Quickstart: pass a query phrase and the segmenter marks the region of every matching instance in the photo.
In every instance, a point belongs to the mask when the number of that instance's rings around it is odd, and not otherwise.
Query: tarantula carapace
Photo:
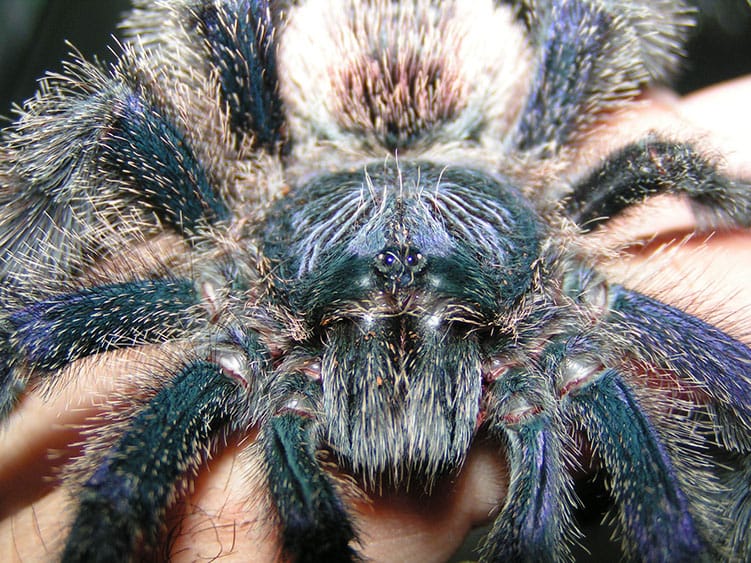
[[[576,539],[574,474],[591,463],[603,476],[624,553],[633,559],[748,558],[751,421],[751,349],[692,315],[608,280],[597,269],[614,248],[595,248],[591,234],[632,206],[663,193],[684,197],[707,224],[745,229],[751,222],[750,183],[726,177],[690,144],[654,135],[624,146],[583,174],[578,149],[599,124],[632,101],[646,84],[665,78],[676,66],[691,13],[679,1],[535,0],[303,0],[295,3],[266,0],[139,1],[124,23],[123,53],[110,70],[75,58],[62,75],[50,75],[5,133],[0,152],[0,257],[2,261],[0,414],[11,412],[19,397],[85,361],[120,349],[162,351],[161,359],[142,366],[144,390],[106,405],[68,478],[76,509],[62,555],[64,561],[114,560],[151,554],[165,538],[165,514],[182,496],[208,456],[230,438],[258,432],[250,449],[261,469],[284,557],[313,561],[356,560],[358,534],[347,502],[355,482],[367,494],[418,487],[430,494],[435,483],[458,473],[479,434],[493,445],[509,466],[508,490],[481,551],[485,561],[569,559]],[[159,245],[166,232],[183,238],[176,246]]]

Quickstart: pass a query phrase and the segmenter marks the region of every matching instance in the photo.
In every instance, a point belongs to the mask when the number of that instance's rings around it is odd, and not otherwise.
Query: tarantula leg
[[[732,531],[727,538],[730,553],[746,552],[751,541],[747,526],[751,518],[751,499],[748,492],[751,479],[751,387],[751,349],[718,329],[680,310],[635,292],[617,286],[611,289],[613,312],[609,321],[619,329],[631,332],[643,355],[654,365],[665,367],[697,390],[699,400],[706,399],[715,437],[713,441],[738,453],[737,458],[724,460],[724,464],[734,469],[720,473],[732,507],[730,515]]]
[[[731,505],[730,521],[733,525],[732,533],[727,536],[728,553],[748,553],[751,546],[751,491],[749,487],[751,480],[751,456],[745,455],[736,466],[729,469],[724,476],[724,483],[733,498]]]
[[[159,108],[141,89],[136,88],[120,93],[113,101],[112,122],[101,140],[102,164],[115,170],[124,191],[137,195],[140,201],[145,201],[161,220],[183,234],[194,234],[203,225],[226,219],[230,215],[226,205],[222,202],[210,180],[208,172],[193,152],[187,140],[164,111]]]
[[[575,413],[573,418],[582,426],[609,475],[609,488],[619,509],[620,523],[628,553],[638,553],[646,561],[686,561],[706,553],[707,547],[700,531],[690,512],[688,500],[678,483],[675,469],[656,432],[627,386],[615,370],[605,369],[597,362],[571,357],[563,359],[562,366],[578,378],[587,376],[588,382],[580,383],[564,396],[568,407]]]
[[[565,202],[564,211],[583,229],[589,232],[631,206],[640,203],[653,196],[663,194],[684,194],[689,197],[697,212],[711,213],[716,216],[708,219],[718,219],[726,223],[747,227],[751,225],[751,188],[747,182],[737,181],[722,175],[717,168],[700,155],[689,145],[650,137],[629,145],[614,154],[576,186]]]
[[[616,9],[611,3],[588,0],[554,0],[550,2],[520,2],[520,15],[526,22],[533,42],[540,54],[528,97],[512,139],[518,150],[535,152],[545,158],[553,156],[563,146],[576,140],[577,133],[588,130],[607,111],[638,94],[641,86],[651,79],[663,77],[670,68],[675,66],[680,50],[681,39],[690,23],[687,9],[679,2],[624,2]]]
[[[209,160],[195,151],[181,119],[141,81],[130,74],[138,75],[140,69],[128,67],[132,62],[125,58],[108,74],[97,67],[80,60],[67,64],[65,74],[49,76],[43,83],[41,94],[26,103],[18,121],[4,133],[7,140],[0,163],[0,216],[4,229],[0,237],[0,278],[5,282],[21,283],[42,271],[55,278],[64,277],[80,267],[86,252],[102,244],[102,238],[115,226],[119,232],[133,233],[141,230],[140,219],[169,226],[184,235],[194,235],[205,226],[228,218],[229,211],[214,184]]]
[[[298,562],[337,561],[346,562],[359,559],[350,544],[355,537],[355,531],[343,504],[333,485],[315,456],[318,444],[316,424],[309,416],[289,410],[272,418],[265,430],[265,452],[271,494],[281,522],[283,549]]]
[[[605,317],[609,333],[627,335],[630,343],[632,359],[649,367],[643,369],[652,370],[650,377],[660,377],[660,371],[664,372],[665,384],[688,397],[695,406],[701,434],[693,432],[686,439],[692,449],[697,444],[704,448],[709,456],[718,456],[717,472],[724,488],[722,506],[732,506],[731,511],[719,516],[727,516],[733,531],[725,534],[729,553],[746,552],[751,541],[747,527],[751,517],[751,497],[748,493],[748,484],[751,480],[751,463],[748,456],[751,451],[751,348],[711,325],[683,311],[631,290],[615,285],[607,289],[610,313]],[[588,299],[587,294],[598,294],[597,301],[602,299],[603,282],[594,280],[597,290],[588,287],[597,276],[592,270],[581,270],[576,275],[573,286],[567,289],[572,297]]]
[[[506,446],[506,455],[510,471],[510,479],[505,504],[497,518],[483,548],[483,561],[541,561],[570,559],[569,547],[572,537],[577,533],[570,511],[573,501],[572,482],[564,462],[564,444],[554,402],[545,380],[523,369],[512,368],[493,383],[491,390],[491,405],[488,410],[489,426],[492,433],[499,434]]]
[[[269,0],[235,0],[222,3],[221,8],[210,4],[202,7],[198,13],[199,28],[203,34],[210,59],[218,72],[221,95],[228,107],[230,126],[238,134],[252,134],[254,144],[274,153],[282,141],[284,117],[278,86],[276,54],[276,25],[273,19]]]
[[[520,150],[541,149],[545,152],[552,152],[554,148],[563,145],[576,129],[581,115],[586,115],[583,109],[593,95],[590,90],[593,78],[597,76],[597,67],[603,63],[597,59],[608,52],[607,45],[612,39],[612,17],[602,9],[583,1],[554,2],[539,16],[540,20],[536,22],[539,36],[534,38],[542,47],[541,55],[533,81],[532,90],[521,114],[522,118],[517,127],[515,142]]]
[[[247,417],[247,399],[244,395],[246,382],[240,381],[236,372],[230,373],[219,363],[200,360],[188,364],[137,413],[115,445],[108,451],[80,491],[80,505],[69,535],[62,558],[62,562],[120,561],[133,557],[136,550],[149,549],[155,544],[165,511],[181,492],[185,482],[193,477],[213,440]]]
[[[58,295],[32,304],[8,315],[6,320],[13,328],[12,341],[17,354],[21,354],[28,363],[45,370],[57,369],[78,358],[112,349],[137,345],[150,341],[161,341],[185,330],[192,325],[190,309],[200,302],[192,280],[184,279],[156,279],[134,281],[88,288],[72,293]]]
[[[0,422],[6,419],[12,410],[25,389],[26,383],[26,377],[18,372],[13,366],[13,362],[14,352],[10,343],[10,332],[5,323],[0,323]]]
[[[715,429],[719,442],[730,448],[746,452],[751,450],[751,348],[711,325],[681,310],[620,286],[610,287],[611,312],[607,322],[617,331],[630,334],[640,356],[653,366],[665,368],[676,375],[702,397],[708,398],[708,406],[715,414]]]
[[[24,372],[33,377],[52,372],[80,358],[112,349],[139,345],[148,342],[162,341],[182,333],[193,325],[191,310],[200,302],[194,284],[190,279],[165,279],[140,280],[81,289],[75,292],[53,296],[4,315],[0,332],[0,347],[4,350],[2,369],[0,376],[0,419],[7,415],[23,387],[25,379],[19,372]]]

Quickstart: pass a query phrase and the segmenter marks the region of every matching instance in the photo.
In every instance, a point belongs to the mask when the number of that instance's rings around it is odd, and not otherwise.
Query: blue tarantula
[[[494,444],[509,466],[508,491],[483,546],[484,561],[571,559],[576,540],[574,474],[590,462],[603,474],[622,548],[629,558],[651,561],[750,557],[751,349],[695,316],[607,280],[597,269],[611,249],[594,249],[588,236],[631,207],[662,193],[686,197],[699,218],[711,227],[745,228],[751,224],[751,185],[725,176],[690,144],[654,136],[626,145],[584,173],[578,165],[578,147],[608,115],[630,103],[644,85],[664,79],[676,66],[691,14],[680,1],[542,0],[301,0],[294,3],[268,0],[138,1],[125,22],[122,54],[109,70],[76,58],[61,75],[50,75],[5,133],[0,150],[0,347],[0,414],[7,416],[25,390],[59,378],[87,359],[125,348],[167,351],[130,405],[115,404],[102,432],[90,434],[77,470],[70,471],[77,512],[61,555],[63,561],[110,561],[158,553],[167,514],[211,453],[232,437],[258,430],[255,445],[284,556],[299,561],[350,561],[359,557],[348,492],[356,481],[364,492],[431,486],[460,469],[479,434]]]

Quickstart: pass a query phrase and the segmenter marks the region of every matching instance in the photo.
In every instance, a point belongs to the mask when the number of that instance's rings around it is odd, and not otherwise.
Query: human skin
[[[140,358],[120,355],[102,364],[76,366],[83,375],[67,379],[61,390],[27,395],[0,433],[0,561],[54,561],[64,541],[66,529],[74,506],[59,476],[60,467],[80,450],[68,444],[84,439],[80,424],[97,425],[104,401],[113,394],[126,393],[133,382],[124,375]],[[684,204],[662,197],[659,202],[628,214],[596,235],[617,240],[651,240],[648,244],[627,247],[618,259],[603,267],[616,279],[711,320],[732,334],[751,343],[751,338],[744,331],[751,314],[751,290],[746,282],[751,265],[751,233],[736,231],[688,236],[696,227]],[[439,561],[447,559],[460,545],[470,528],[484,523],[502,501],[507,484],[502,452],[485,442],[474,447],[462,472],[440,484],[430,497],[415,493],[357,500],[352,505],[364,556],[375,561]],[[261,487],[253,476],[252,439],[223,448],[205,467],[180,511],[169,514],[167,523],[182,522],[173,542],[172,561],[190,561],[216,558],[267,561],[278,555],[276,540],[270,530]],[[644,95],[637,109],[617,115],[592,140],[588,149],[592,158],[652,130],[668,134],[672,138],[695,141],[711,155],[721,155],[724,168],[733,175],[751,176],[751,116],[746,103],[751,97],[751,77],[719,85],[683,98],[664,91]]]

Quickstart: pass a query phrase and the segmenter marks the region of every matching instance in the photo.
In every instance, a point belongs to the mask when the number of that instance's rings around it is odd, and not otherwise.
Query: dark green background
[[[117,32],[116,26],[121,15],[130,5],[129,0],[0,0],[0,115],[8,116],[11,103],[20,103],[36,91],[36,80],[49,70],[57,71],[61,69],[60,62],[72,49],[66,44],[67,40],[89,58],[95,55],[105,60],[113,59],[109,49],[115,44],[111,36]]]

